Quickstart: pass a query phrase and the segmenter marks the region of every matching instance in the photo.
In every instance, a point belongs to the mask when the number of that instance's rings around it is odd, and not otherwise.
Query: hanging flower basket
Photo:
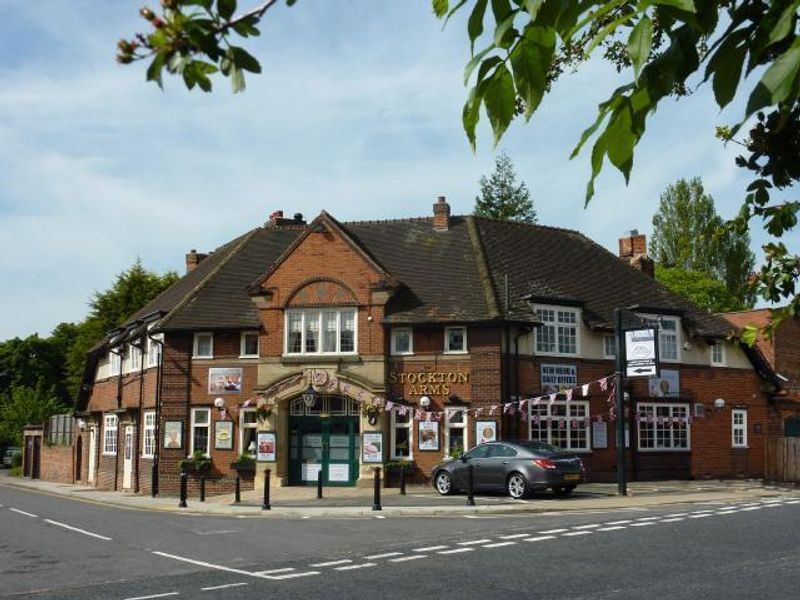
[[[256,410],[256,415],[259,420],[265,420],[271,416],[272,412],[272,406],[265,404],[260,406]]]

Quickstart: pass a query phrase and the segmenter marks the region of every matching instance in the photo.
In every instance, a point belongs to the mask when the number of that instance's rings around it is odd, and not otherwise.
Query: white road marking
[[[293,573],[271,577],[274,579],[279,580],[291,579],[316,575],[318,575],[321,573],[318,571],[309,571],[307,572]]]
[[[461,542],[456,543],[459,545],[466,546],[482,544],[487,543],[492,541],[491,539],[487,538],[483,539],[469,541]]]
[[[426,552],[440,550],[448,548],[448,546],[446,545],[436,545],[438,546],[433,546],[414,549],[412,550],[415,552]]]
[[[568,531],[568,529],[554,529],[552,530],[541,531],[537,533],[548,535],[546,534],[554,534],[563,533]]]
[[[155,555],[187,563],[205,567],[210,569],[234,573],[251,577],[266,579],[272,579],[272,577],[258,573],[255,573],[205,562],[158,551],[152,551],[151,553]]]
[[[404,562],[419,559],[425,558],[428,556],[419,554],[417,555],[405,556],[403,557],[390,559],[389,562]]]
[[[608,522],[604,524],[606,525],[610,525],[611,526],[627,524],[632,522],[632,520],[620,520],[618,521]]]
[[[367,556],[363,557],[368,560],[380,559],[398,556],[400,556],[403,554],[400,552],[391,552],[387,553],[380,554]]]
[[[348,559],[344,559],[340,560],[318,563],[308,565],[315,568],[322,567],[328,567],[346,564],[354,562]]]
[[[241,583],[235,583],[216,586],[201,588],[201,591],[212,591],[230,588],[246,586],[250,584],[243,582]]]
[[[495,519],[499,517],[491,516],[487,516],[469,515],[465,515],[464,518],[471,519]]]
[[[176,596],[180,594],[179,592],[171,592],[169,593],[165,593],[153,595],[136,597],[128,598],[125,600],[148,600],[167,597]]]
[[[375,515],[374,518],[379,519],[384,519],[387,517],[383,515]]]
[[[572,531],[574,532],[570,532],[562,534],[562,537],[570,537],[584,535],[588,535],[594,533],[591,531]]]
[[[609,526],[611,527],[606,527],[598,529],[596,530],[599,531],[605,532],[612,531],[621,530],[627,528],[624,526]]]
[[[676,518],[663,519],[659,522],[664,523],[681,522],[685,520],[685,517],[674,517]]]
[[[519,534],[506,535],[498,536],[499,538],[504,540],[521,538],[526,537],[530,535],[529,533],[521,533]]]
[[[528,542],[535,542],[547,540],[551,539],[555,539],[555,536],[549,535],[545,535],[547,536],[541,536],[525,538],[523,541]]]
[[[723,511],[719,511],[715,514],[720,515],[724,515],[733,514],[739,512],[738,510],[721,510]]]
[[[503,542],[488,544],[481,546],[484,548],[495,548],[508,546],[517,544],[515,543],[517,542],[510,541],[506,541],[508,542]]]
[[[700,514],[694,514],[689,516],[689,518],[694,519],[704,518],[713,516],[712,514],[708,513],[702,513]]]
[[[44,519],[44,522],[72,531],[91,537],[102,540],[107,541],[112,541],[112,538],[104,536],[81,529],[62,523],[48,519]]]
[[[576,530],[588,529],[592,529],[600,527],[600,524],[589,524],[585,525],[575,526],[572,528]]]
[[[649,517],[637,518],[636,521],[652,521],[658,519],[662,517],[653,516]]]
[[[656,524],[653,522],[649,521],[647,522],[642,522],[634,523],[630,524],[630,527],[637,527],[650,526]]]
[[[294,568],[283,568],[279,569],[276,569],[261,571],[254,573],[257,575],[269,575],[283,573],[291,572],[297,570]]]
[[[787,501],[786,504],[791,505],[793,505],[800,504],[800,500],[793,500],[791,501]]]
[[[16,513],[33,518],[38,518],[38,515],[31,513],[15,508],[11,507],[9,510]]]
[[[765,503],[763,506],[763,508],[769,508],[782,507],[782,504],[776,503]]]
[[[203,532],[199,531],[193,532],[199,535],[203,536],[214,535],[222,535],[236,533],[238,533],[242,530],[221,530],[217,531],[211,531]]]
[[[683,512],[685,513],[673,513],[665,515],[663,516],[667,518],[676,517],[684,517],[691,513],[689,513]]]
[[[474,551],[474,548],[468,547],[464,547],[466,548],[460,548],[441,551],[437,552],[438,554],[445,555]]]
[[[365,568],[372,567],[376,566],[376,563],[369,562],[365,563],[358,564],[339,567],[337,567],[333,570],[340,571],[345,571]]]
[[[751,511],[758,510],[762,509],[762,506],[750,506],[748,507],[742,508],[741,511]]]

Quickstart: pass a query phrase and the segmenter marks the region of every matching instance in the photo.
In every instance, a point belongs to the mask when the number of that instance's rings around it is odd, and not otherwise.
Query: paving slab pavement
[[[466,506],[466,495],[440,496],[430,487],[409,486],[406,495],[401,495],[396,488],[381,489],[382,512],[373,511],[373,490],[364,488],[324,488],[322,499],[316,499],[316,487],[295,487],[275,488],[271,489],[271,510],[262,510],[260,491],[242,491],[242,503],[235,504],[233,494],[210,496],[202,504],[197,496],[188,498],[188,508],[178,508],[178,497],[171,496],[154,498],[99,490],[85,486],[64,484],[10,477],[7,472],[0,472],[0,484],[77,500],[136,510],[163,511],[195,515],[204,514],[220,516],[284,518],[322,518],[379,516],[441,516],[528,513],[646,508],[666,505],[702,502],[733,502],[767,497],[800,496],[798,488],[767,485],[758,480],[633,482],[628,484],[628,496],[618,496],[616,484],[592,483],[581,485],[569,498],[557,498],[549,493],[540,493],[527,500],[514,500],[501,495],[476,495],[476,506]]]

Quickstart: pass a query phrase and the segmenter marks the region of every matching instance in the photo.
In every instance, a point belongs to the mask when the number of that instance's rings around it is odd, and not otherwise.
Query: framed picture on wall
[[[274,462],[276,459],[276,432],[259,432],[257,435],[257,461],[262,462]]]
[[[497,435],[497,425],[496,421],[476,421],[476,440],[477,444],[480,444],[488,442],[496,441]]]
[[[183,421],[166,421],[164,424],[164,438],[163,447],[166,449],[181,449],[183,445]]]
[[[418,424],[418,445],[420,451],[439,451],[439,423],[436,421],[420,421]]]
[[[383,463],[383,434],[379,432],[376,433],[363,433],[363,452],[362,461],[365,463]]]
[[[208,391],[209,395],[226,394],[241,394],[243,369],[239,368],[210,368],[208,372]]]
[[[215,449],[228,450],[233,448],[233,421],[215,421],[215,433],[214,437],[215,443]]]

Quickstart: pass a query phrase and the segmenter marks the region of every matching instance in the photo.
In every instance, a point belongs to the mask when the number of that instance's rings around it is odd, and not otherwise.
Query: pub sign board
[[[659,373],[658,338],[658,331],[655,327],[629,330],[624,331],[625,343],[625,377],[657,377]]]

